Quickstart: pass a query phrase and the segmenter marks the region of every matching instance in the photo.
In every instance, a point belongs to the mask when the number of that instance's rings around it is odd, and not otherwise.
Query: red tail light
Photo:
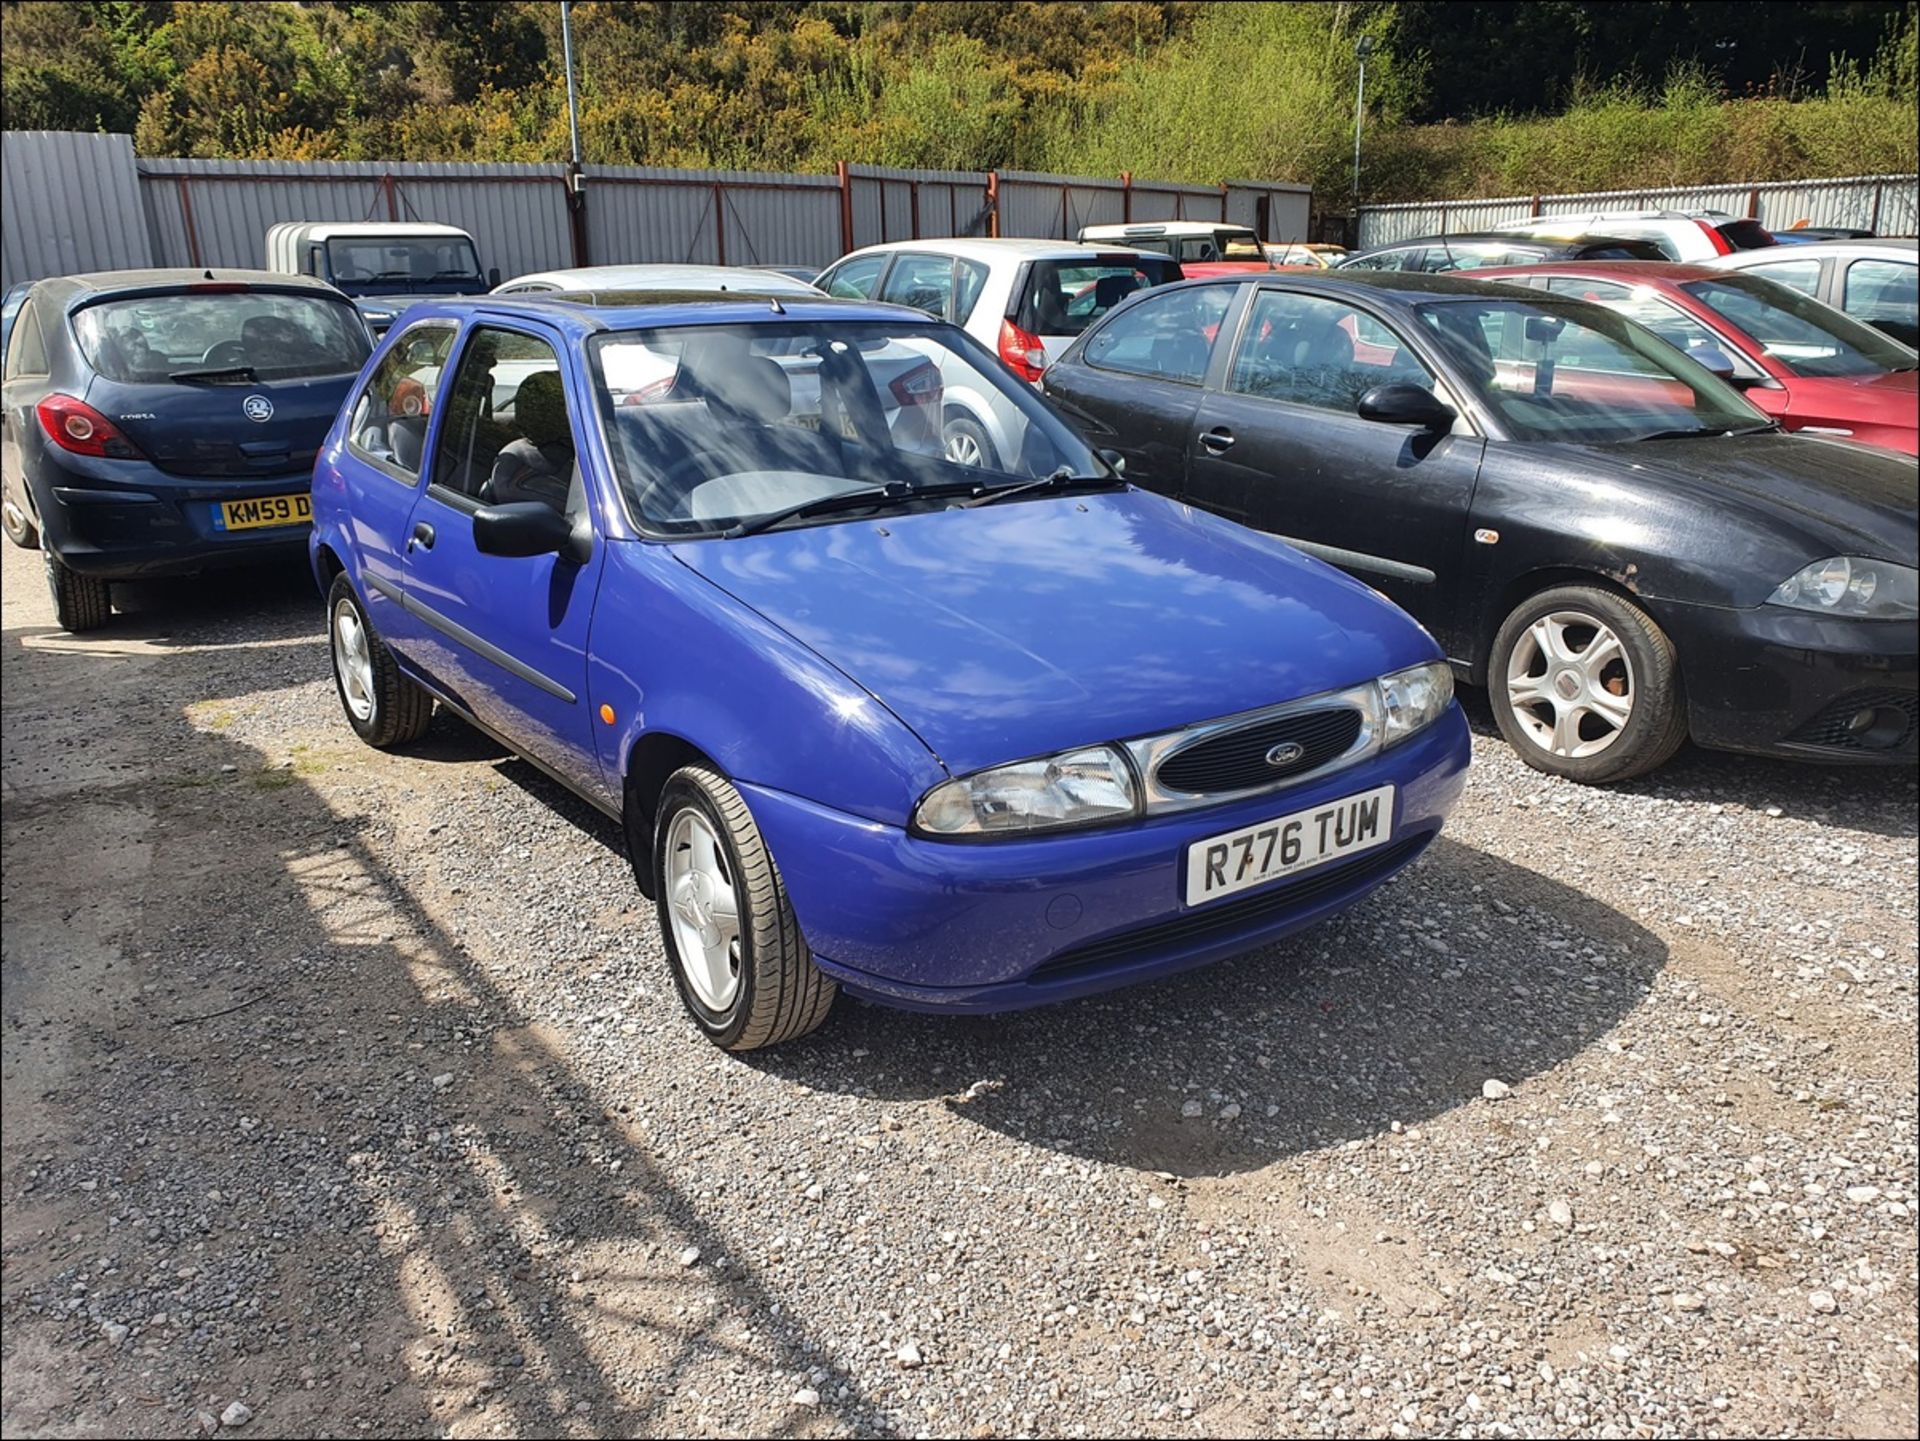
[[[654,403],[667,397],[673,390],[678,378],[677,372],[655,380],[635,390],[629,392],[620,403],[623,406],[636,406]]]
[[[71,453],[110,458],[138,458],[142,453],[104,415],[77,398],[54,392],[36,405],[36,414],[45,433],[56,445]]]
[[[889,389],[899,408],[920,407],[937,411],[942,403],[943,386],[939,370],[932,362],[924,362],[904,372],[889,383]]]
[[[1705,220],[1696,220],[1696,224],[1704,231],[1718,256],[1732,253],[1733,247],[1715,226]]]
[[[1029,382],[1037,382],[1044,372],[1046,361],[1044,346],[1038,337],[1020,328],[1010,319],[1005,319],[999,332],[998,353],[1003,362],[1017,375]]]

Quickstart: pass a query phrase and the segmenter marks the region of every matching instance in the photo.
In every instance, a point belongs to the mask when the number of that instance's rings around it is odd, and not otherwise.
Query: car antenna
[[[782,315],[787,313],[778,298],[770,295],[768,298],[772,313]]]
[[[204,271],[204,278],[210,281],[215,278],[212,270],[209,268]]]

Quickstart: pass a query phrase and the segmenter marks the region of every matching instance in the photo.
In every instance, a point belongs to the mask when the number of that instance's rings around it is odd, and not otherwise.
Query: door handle
[[[415,526],[406,546],[406,550],[410,553],[417,547],[429,551],[433,546],[436,536],[433,526],[425,522],[419,522]]]
[[[1218,427],[1201,435],[1199,439],[1201,447],[1214,455],[1222,455],[1235,444],[1236,437],[1225,427]]]

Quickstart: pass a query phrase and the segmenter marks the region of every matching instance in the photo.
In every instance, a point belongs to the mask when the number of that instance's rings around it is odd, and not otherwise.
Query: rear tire
[[[15,500],[8,487],[0,487],[0,529],[13,544],[24,549],[32,550],[40,548],[40,537],[36,526],[23,505]]]
[[[836,984],[814,964],[772,858],[742,797],[729,780],[705,766],[691,765],[674,772],[664,787],[656,816],[651,867],[662,938],[677,989],[689,1013],[710,1039],[729,1050],[746,1051],[794,1040],[816,1029],[826,1018],[837,992]]]
[[[1499,730],[1527,764],[1540,771],[1587,784],[1611,783],[1643,775],[1665,763],[1686,739],[1686,710],[1675,648],[1653,619],[1631,600],[1599,587],[1572,585],[1545,590],[1520,603],[1501,626],[1491,649],[1488,671],[1489,700]]]
[[[400,671],[390,652],[366,616],[355,590],[343,572],[335,577],[328,595],[329,640],[336,686],[348,723],[361,738],[374,748],[391,749],[419,739],[427,730],[433,712],[433,697]]]
[[[103,627],[112,616],[110,584],[102,579],[77,573],[67,566],[50,550],[43,550],[44,565],[58,623],[66,631],[77,634]]]
[[[946,420],[943,427],[943,453],[950,462],[968,467],[999,469],[1000,465],[996,450],[984,427],[970,416],[956,414]]]

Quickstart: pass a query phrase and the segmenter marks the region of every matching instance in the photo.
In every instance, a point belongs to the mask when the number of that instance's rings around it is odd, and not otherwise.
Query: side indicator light
[[[1490,545],[1497,544],[1500,538],[1498,530],[1481,528],[1475,530],[1474,537],[1478,543]]]
[[[616,717],[614,710],[610,705],[603,703],[599,708],[599,716],[604,723],[611,725],[615,723]]]

